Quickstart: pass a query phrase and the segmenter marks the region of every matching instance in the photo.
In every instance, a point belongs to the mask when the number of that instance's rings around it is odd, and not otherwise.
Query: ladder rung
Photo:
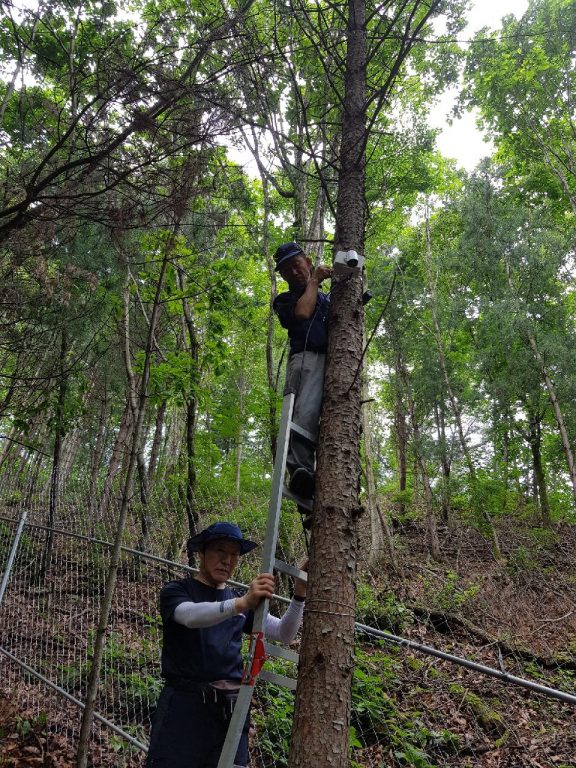
[[[313,500],[304,498],[296,495],[291,492],[288,488],[284,486],[282,490],[282,493],[284,497],[296,503],[300,507],[308,511],[313,512]]]
[[[290,430],[306,440],[311,443],[315,445],[317,440],[317,433],[312,433],[302,427],[295,422],[291,421],[289,425]]]
[[[293,650],[279,646],[269,642],[265,642],[264,644],[267,655],[279,658],[296,663],[299,661],[299,654]]]
[[[292,678],[282,675],[264,670],[260,674],[259,678],[267,682],[282,686],[290,689],[296,691],[296,680]]]
[[[290,565],[279,559],[275,559],[274,564],[274,568],[279,571],[293,577],[298,578],[304,581],[307,581],[307,572],[300,569],[295,566]]]

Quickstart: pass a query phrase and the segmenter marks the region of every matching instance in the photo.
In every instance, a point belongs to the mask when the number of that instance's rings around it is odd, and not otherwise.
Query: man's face
[[[199,553],[199,558],[200,562],[199,571],[205,582],[216,588],[225,583],[232,575],[238,563],[240,555],[240,544],[232,540],[223,539],[212,541],[207,543],[204,551]]]
[[[302,254],[300,254],[290,258],[279,267],[279,272],[283,279],[288,283],[291,288],[305,287],[310,277],[312,264],[310,260]]]

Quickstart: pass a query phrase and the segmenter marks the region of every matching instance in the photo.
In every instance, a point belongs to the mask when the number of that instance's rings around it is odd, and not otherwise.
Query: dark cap
[[[300,255],[306,256],[305,255],[301,247],[295,242],[289,242],[279,246],[274,255],[275,263],[276,261],[275,271],[278,271],[282,263],[295,256]]]
[[[189,538],[188,545],[190,551],[202,551],[207,543],[214,540],[223,539],[234,541],[240,544],[240,554],[245,554],[257,547],[257,543],[244,538],[241,530],[236,524],[223,521],[211,525],[193,537]]]

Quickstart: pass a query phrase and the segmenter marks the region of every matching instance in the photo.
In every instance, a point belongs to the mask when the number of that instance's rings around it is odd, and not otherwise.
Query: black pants
[[[161,692],[153,722],[152,730],[146,768],[217,768],[218,763],[228,728],[228,724],[214,717],[212,711],[204,704],[201,691],[182,691],[166,686]],[[248,762],[248,738],[249,716],[244,727],[235,760],[235,765],[246,766]]]

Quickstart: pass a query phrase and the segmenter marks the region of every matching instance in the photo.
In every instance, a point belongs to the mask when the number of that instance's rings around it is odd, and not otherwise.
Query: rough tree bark
[[[333,278],[323,407],[319,438],[315,500],[312,533],[308,592],[289,763],[290,767],[343,768],[348,767],[348,751],[354,647],[356,555],[359,506],[361,407],[360,397],[363,317],[361,276]],[[346,72],[334,251],[353,249],[364,255],[365,201],[365,158],[366,24],[364,0],[348,0]]]

